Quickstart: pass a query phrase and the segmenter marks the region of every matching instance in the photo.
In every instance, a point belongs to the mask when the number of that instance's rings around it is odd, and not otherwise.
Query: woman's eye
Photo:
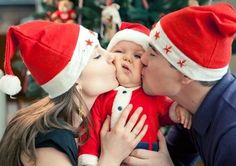
[[[99,56],[94,57],[94,59],[98,59],[102,56],[101,55],[97,55]]]
[[[141,57],[141,55],[136,55],[138,54],[134,55],[134,57],[140,59]]]
[[[113,53],[122,53],[122,51],[120,50],[117,50],[113,51]]]

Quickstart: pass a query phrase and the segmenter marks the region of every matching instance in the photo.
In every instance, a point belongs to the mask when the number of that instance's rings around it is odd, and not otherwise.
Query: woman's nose
[[[108,63],[113,63],[113,62],[115,58],[115,57],[114,53],[109,52],[107,55],[108,55],[107,58]]]

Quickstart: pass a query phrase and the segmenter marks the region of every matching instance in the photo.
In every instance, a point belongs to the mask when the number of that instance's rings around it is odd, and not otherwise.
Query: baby
[[[97,162],[100,150],[100,133],[101,127],[107,116],[111,115],[111,129],[119,118],[122,111],[130,102],[133,106],[133,110],[141,106],[143,109],[141,115],[146,114],[146,118],[145,122],[148,126],[148,130],[142,140],[137,146],[137,148],[147,149],[157,151],[158,147],[157,133],[160,127],[161,126],[170,125],[181,122],[186,128],[190,128],[191,116],[185,109],[176,109],[177,103],[164,96],[149,96],[145,94],[141,86],[141,75],[142,67],[141,58],[148,47],[149,42],[149,29],[140,24],[134,23],[123,22],[120,27],[120,31],[116,33],[108,45],[107,50],[115,54],[115,58],[114,62],[117,72],[117,78],[120,86],[113,90],[99,96],[96,101],[91,110],[91,116],[93,120],[93,127],[90,128],[91,135],[88,141],[79,148],[79,165],[97,165]],[[131,111],[129,118],[133,112]],[[135,131],[131,131],[136,135]],[[106,83],[104,79],[104,84]]]

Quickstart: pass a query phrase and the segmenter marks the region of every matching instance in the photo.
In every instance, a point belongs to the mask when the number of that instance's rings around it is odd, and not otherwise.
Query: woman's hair
[[[16,115],[9,123],[6,129],[2,139],[0,143],[0,166],[21,166],[21,155],[23,154],[33,162],[36,163],[36,157],[35,138],[39,132],[47,132],[55,128],[65,129],[70,130],[75,133],[78,138],[80,144],[85,142],[89,136],[89,131],[88,127],[89,123],[88,117],[86,116],[88,109],[82,98],[75,85],[69,90],[69,91],[58,97],[54,99],[50,99],[49,97],[46,97],[24,109],[20,110]],[[73,116],[79,116],[83,122],[77,128],[73,127]],[[81,137],[83,135],[83,142]]]

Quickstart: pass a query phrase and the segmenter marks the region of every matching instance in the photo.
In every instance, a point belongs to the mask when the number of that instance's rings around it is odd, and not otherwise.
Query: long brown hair
[[[6,129],[2,139],[0,143],[0,166],[21,166],[21,155],[23,154],[27,156],[32,162],[36,163],[36,159],[35,138],[39,132],[47,132],[54,128],[58,128],[70,130],[76,134],[80,143],[82,144],[81,139],[80,139],[82,135],[86,135],[86,139],[83,137],[83,141],[86,141],[89,136],[89,132],[88,128],[89,122],[88,117],[86,116],[88,109],[85,104],[80,94],[74,85],[69,91],[58,97],[54,99],[50,99],[49,97],[46,97],[24,109],[20,110],[16,115],[9,123]],[[82,120],[82,124],[77,128],[73,127],[73,116],[77,114]],[[79,128],[83,125],[83,130]]]

